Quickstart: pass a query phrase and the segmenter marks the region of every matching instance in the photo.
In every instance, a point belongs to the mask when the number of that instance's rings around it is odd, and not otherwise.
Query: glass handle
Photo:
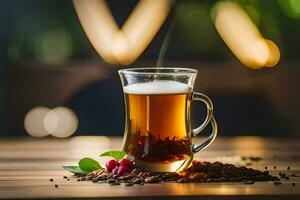
[[[193,92],[192,94],[191,101],[201,101],[205,103],[207,108],[207,113],[205,121],[198,127],[194,129],[192,129],[192,134],[193,136],[197,136],[209,123],[211,123],[212,129],[212,131],[208,138],[208,139],[201,144],[196,144],[192,146],[192,152],[195,153],[200,151],[204,149],[208,146],[213,142],[217,135],[217,124],[215,119],[213,115],[213,106],[212,102],[209,97],[201,93]]]

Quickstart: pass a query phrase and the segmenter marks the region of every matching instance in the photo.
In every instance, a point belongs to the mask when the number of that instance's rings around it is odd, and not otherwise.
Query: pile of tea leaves
[[[87,158],[81,159],[78,166],[64,166],[65,169],[71,172],[76,176],[78,181],[91,181],[95,183],[108,183],[114,185],[130,186],[136,184],[145,185],[143,184],[170,182],[184,183],[207,182],[240,182],[244,184],[253,184],[257,181],[273,181],[275,182],[280,180],[278,177],[270,175],[268,171],[263,171],[257,170],[243,166],[236,166],[232,164],[226,164],[219,162],[193,161],[191,166],[179,173],[173,172],[152,172],[136,167],[134,161],[123,152],[115,151],[102,153],[100,156],[109,156],[115,158],[106,163],[106,168],[101,167],[99,163],[93,159]],[[114,167],[110,164],[114,161]],[[131,161],[133,164],[130,164]]]
[[[193,161],[192,165],[188,168],[180,173],[172,172],[151,172],[138,168],[134,168],[131,172],[120,175],[114,174],[105,170],[100,169],[92,172],[86,175],[77,174],[78,178],[78,181],[91,181],[95,183],[107,183],[115,185],[119,185],[119,184],[128,186],[135,184],[140,184],[170,182],[184,183],[203,182],[241,182],[245,184],[252,184],[256,181],[278,181],[278,178],[269,174],[268,171],[262,171],[256,170],[242,166],[243,167],[238,167],[234,165],[230,164],[224,164],[220,162],[214,162],[214,163],[198,161]]]

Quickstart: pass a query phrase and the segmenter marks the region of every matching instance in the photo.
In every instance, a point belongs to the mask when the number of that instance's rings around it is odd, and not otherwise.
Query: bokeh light
[[[43,63],[51,65],[57,65],[62,64],[72,55],[73,51],[73,47],[72,43],[71,34],[66,30],[62,28],[63,29],[58,29],[48,30],[42,33],[38,36],[36,40],[35,51],[37,58]]]
[[[278,0],[278,2],[281,8],[287,16],[291,17],[292,18],[300,18],[300,1],[298,0]]]
[[[131,61],[128,55],[127,54],[129,51],[129,46],[128,41],[123,32],[120,31],[116,33],[111,47],[112,47],[112,53],[117,62],[124,64],[127,63],[129,64]]]
[[[280,59],[280,52],[279,48],[273,41],[269,40],[265,39],[267,40],[265,40],[268,46],[270,54],[269,53],[269,57],[266,64],[264,65],[267,67],[272,67],[278,64],[278,63]]]
[[[295,13],[300,15],[300,1],[298,0],[289,0],[289,3],[292,9]]]
[[[140,0],[120,30],[112,15],[107,4],[104,0],[92,0],[88,1],[82,0],[73,0],[74,6],[82,26],[86,32],[87,36],[100,56],[107,62],[111,64],[118,64],[127,65],[133,63],[143,52],[152,40],[164,22],[168,15],[173,0]]]
[[[56,107],[48,112],[45,117],[44,120],[44,126],[48,133],[56,137],[68,137],[72,135],[77,129],[78,125],[78,119],[75,113],[70,109],[66,107]]]
[[[255,25],[245,11],[237,4],[229,1],[219,3],[213,8],[212,15],[217,30],[220,35],[233,54],[238,58],[240,62],[252,69],[257,69],[261,68],[265,66],[275,66],[279,62],[280,56],[279,48],[277,46],[274,42],[270,42],[270,40],[265,40]]]
[[[28,112],[25,117],[24,121],[24,125],[26,132],[30,135],[34,137],[43,137],[49,135],[62,138],[71,136],[78,128],[78,118],[76,114],[70,109],[66,107],[58,107],[51,109],[44,107],[35,107]]]
[[[220,2],[215,8],[215,22],[216,28],[218,32],[224,41],[236,57],[244,64],[249,67],[254,68],[259,68],[265,65],[268,56],[268,48],[258,30],[246,13],[242,9],[239,5],[231,2]]]
[[[43,125],[46,130],[49,134],[53,133],[56,129],[58,125],[58,118],[56,114],[53,110],[49,110],[45,116],[43,120]]]
[[[32,136],[35,137],[43,137],[49,135],[49,134],[47,131],[44,126],[44,119],[47,114],[50,110],[49,108],[45,107],[36,107],[32,109],[26,114],[24,121],[24,127],[27,133]]]
[[[150,43],[166,19],[170,11],[171,6],[173,2],[172,0],[140,0],[126,21],[123,26],[119,31],[123,32],[128,43],[129,49],[126,55],[128,58],[124,63],[119,58],[118,61],[122,64],[130,64],[134,62],[143,52]]]

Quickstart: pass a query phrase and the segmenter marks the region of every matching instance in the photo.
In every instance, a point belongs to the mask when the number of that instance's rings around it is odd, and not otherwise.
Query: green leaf
[[[118,160],[122,159],[126,154],[127,156],[127,153],[123,151],[109,151],[105,152],[100,155],[101,157],[104,156],[108,156],[112,157],[117,160]]]
[[[83,174],[81,175],[86,174],[89,172],[86,172],[80,169],[79,166],[63,166],[63,167],[65,170],[75,174]]]
[[[96,171],[94,170],[100,169],[102,168],[99,163],[95,160],[90,158],[84,158],[80,160],[79,163],[79,167],[82,171],[89,172]]]

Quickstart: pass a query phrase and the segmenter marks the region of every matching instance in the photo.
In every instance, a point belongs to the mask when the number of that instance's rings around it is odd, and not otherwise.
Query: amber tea
[[[190,136],[189,135],[190,131],[189,118],[189,97],[191,93],[191,88],[187,85],[182,83],[171,81],[154,81],[156,82],[134,84],[126,87],[124,89],[128,120],[127,127],[127,138],[124,147],[126,151],[134,156],[136,160],[143,162],[162,164],[171,164],[176,162],[180,165],[187,160],[188,157],[192,157]]]

